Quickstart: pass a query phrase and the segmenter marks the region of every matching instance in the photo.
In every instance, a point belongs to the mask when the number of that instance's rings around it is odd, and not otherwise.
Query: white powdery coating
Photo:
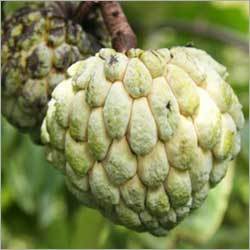
[[[163,77],[158,77],[153,80],[152,90],[148,97],[149,103],[152,110],[153,115],[157,125],[159,133],[160,140],[166,141],[170,139],[173,135],[180,119],[179,107],[175,97],[172,92],[166,81]]]
[[[141,99],[136,99],[133,104],[131,118],[128,131],[129,131],[128,136],[129,141],[132,149],[137,155],[144,155],[148,153],[152,150],[155,145],[157,141],[157,130],[155,122],[152,115],[146,98],[139,98]]]
[[[145,66],[140,60],[136,58],[132,58],[128,64],[127,70],[124,77],[124,85],[129,94],[134,98],[142,97],[148,95],[151,89],[152,82],[152,78],[149,72]]]
[[[205,90],[198,88],[198,92],[200,99],[200,104],[197,112],[194,116],[194,123],[196,130],[200,146],[205,149],[212,149],[217,142],[218,142],[221,131],[221,114],[215,103],[214,103]]]
[[[179,169],[187,169],[191,168],[197,157],[198,144],[197,143],[197,138],[193,124],[191,119],[190,118],[186,118],[183,116],[181,116],[179,124],[178,124],[176,132],[166,144],[166,148],[168,159],[171,165]]]
[[[70,112],[70,117],[69,122],[70,122],[69,126],[69,130],[71,135],[75,140],[82,141],[86,141],[87,139],[87,135],[88,121],[91,111],[90,107],[89,106],[86,101],[85,96],[86,94],[84,90],[82,90],[77,92],[73,100],[72,105],[72,110],[74,110],[74,112]]]
[[[137,163],[135,155],[133,155],[129,148],[129,146],[125,138],[124,138],[119,141],[114,140],[110,148],[109,152],[105,161],[104,162],[104,166],[111,181],[116,184],[119,185],[123,183],[135,175],[137,168]]]
[[[158,236],[165,235],[194,209],[198,208],[205,200],[210,189],[221,181],[232,161],[240,151],[240,130],[244,123],[241,104],[230,86],[224,81],[227,74],[224,66],[220,65],[205,52],[194,48],[177,47],[170,50],[164,49],[145,51],[138,49],[132,49],[125,54],[119,53],[112,49],[102,49],[95,56],[76,63],[68,69],[69,80],[64,81],[54,90],[41,130],[41,138],[46,147],[46,158],[66,175],[68,187],[85,205],[97,209],[112,221],[137,231],[146,231]]]
[[[132,103],[132,100],[127,93],[124,88],[122,83],[120,82],[115,82],[111,87],[106,99],[103,112],[104,116],[104,119],[107,130],[111,138],[115,138],[119,139],[123,137],[125,135],[129,121]]]

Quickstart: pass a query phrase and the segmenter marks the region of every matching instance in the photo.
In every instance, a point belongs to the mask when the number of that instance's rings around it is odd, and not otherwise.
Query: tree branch
[[[78,6],[77,11],[76,9],[74,20],[78,22],[78,23],[82,23],[84,20],[88,15],[94,6],[95,5],[97,4],[97,1],[82,1]]]
[[[125,52],[130,49],[132,48],[136,48],[137,45],[136,36],[129,24],[125,15],[119,3],[115,1],[100,1],[99,3],[104,21],[107,28],[111,36],[113,48],[120,52]]]
[[[201,37],[217,40],[217,41],[231,45],[239,48],[246,52],[250,51],[249,50],[249,47],[247,39],[245,39],[240,35],[227,29],[213,25],[209,25],[208,23],[202,22],[192,22],[177,20],[168,20],[170,21],[166,21],[162,24],[154,28],[156,30],[160,30],[158,29],[169,27],[182,32],[187,33],[191,33]]]

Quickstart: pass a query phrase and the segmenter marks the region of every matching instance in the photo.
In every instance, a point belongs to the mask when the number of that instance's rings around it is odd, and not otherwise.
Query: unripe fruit
[[[239,130],[243,127],[244,119],[240,104],[230,85],[225,82],[226,69],[203,51],[194,48],[176,47],[171,49],[162,49],[147,51],[133,49],[124,54],[118,53],[111,49],[101,49],[95,56],[73,64],[68,70],[69,78],[59,84],[53,92],[47,113],[42,126],[42,140],[46,147],[47,159],[65,174],[67,183],[72,192],[87,206],[95,208],[116,223],[138,231],[147,231],[155,235],[164,235],[192,211],[202,204],[211,188],[222,180],[230,163],[240,151],[240,141]]]
[[[99,33],[93,36],[84,30],[82,26],[73,21],[72,14],[77,7],[77,3],[65,3],[65,9],[60,9],[60,5],[56,3],[41,3],[30,7],[25,7],[19,10],[5,20],[2,27],[2,71],[1,75],[2,83],[2,112],[9,122],[21,130],[35,135],[37,131],[40,135],[40,127],[47,108],[47,104],[50,99],[51,93],[57,84],[66,78],[66,69],[73,63],[96,53],[103,45],[106,35],[106,31],[99,28]],[[88,21],[95,25],[101,27],[100,15],[95,14],[97,16]]]

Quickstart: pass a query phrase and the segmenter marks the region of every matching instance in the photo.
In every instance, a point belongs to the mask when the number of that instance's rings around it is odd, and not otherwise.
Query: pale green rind
[[[115,140],[114,140],[109,150],[107,157],[104,162],[103,164],[108,176],[112,183],[119,185],[123,183],[132,177],[136,174],[137,166],[137,161],[135,155],[133,154],[132,153],[126,140],[126,138],[124,138],[119,141]]]
[[[187,203],[191,197],[191,182],[190,177],[188,171],[181,171],[171,167],[167,178],[165,182],[165,187],[169,196],[171,203],[171,205],[175,208],[181,207]]]
[[[169,211],[170,207],[170,205],[168,197],[164,189],[163,184],[156,189],[148,189],[147,194],[146,201],[146,205],[150,212],[155,216],[161,216],[165,214]]]
[[[205,82],[204,80],[205,85],[205,89],[207,92],[209,94],[220,110],[222,112],[227,112],[232,102],[232,91],[230,85],[223,80],[218,73],[213,70],[209,69],[207,73],[207,76]]]
[[[145,208],[146,189],[137,176],[136,174],[132,179],[129,180],[120,187],[121,195],[126,205],[130,208],[136,212],[140,212],[144,210]]]
[[[133,151],[138,155],[144,155],[150,152],[156,144],[157,140],[157,130],[155,122],[150,110],[148,103],[146,98],[139,98],[141,99],[136,99],[133,104],[131,117],[129,125],[129,132],[128,137],[129,143]]]
[[[178,223],[182,221],[190,212],[191,207],[192,203],[192,198],[190,198],[187,202],[187,203],[181,206],[178,206],[175,210],[177,217]]]
[[[85,99],[85,92],[86,91],[82,90],[77,92],[73,99],[72,104],[72,108],[73,112],[70,112],[69,123],[69,130],[70,134],[75,140],[82,141],[86,141],[87,139],[87,131],[89,118],[91,110]]]
[[[65,182],[67,187],[68,187],[70,191],[77,199],[78,200],[85,206],[96,209],[97,207],[96,201],[93,199],[93,195],[89,192],[88,191],[86,192],[79,189],[67,178],[66,178]]]
[[[175,212],[173,208],[170,208],[170,209],[167,214],[159,218],[159,222],[162,227],[169,230],[173,228],[177,225],[177,217]]]
[[[63,151],[57,150],[57,149],[50,146],[46,146],[45,149],[45,153],[47,161],[53,164],[53,166],[57,168],[59,170],[64,173],[66,164],[66,159]]]
[[[81,61],[78,61],[70,66],[67,70],[67,73],[69,77],[75,77],[76,75],[80,75],[79,74],[82,70],[84,66],[86,63],[87,62],[83,60],[79,60]]]
[[[70,136],[69,132],[66,133],[65,146],[65,153],[67,161],[71,168],[79,175],[85,176],[90,168],[92,167],[94,163],[94,159],[93,158],[90,154],[87,142],[77,142]]]
[[[239,132],[236,132],[236,134],[234,138],[233,146],[232,151],[232,157],[233,159],[236,158],[236,157],[239,153],[241,149],[241,136]]]
[[[99,59],[98,63],[94,64],[94,69],[90,78],[89,83],[87,87],[86,96],[87,103],[92,107],[99,107],[103,105],[105,101],[105,99],[111,86],[111,83],[106,80],[104,72],[104,64],[103,60]]]
[[[203,203],[207,197],[208,194],[210,189],[209,183],[205,183],[201,188],[192,194],[193,199],[192,202],[192,209],[195,209],[200,207]]]
[[[213,149],[213,153],[216,159],[220,160],[224,160],[228,158],[233,156],[233,145],[235,141],[236,133],[237,133],[235,124],[233,120],[229,114],[226,113],[222,115],[222,129],[220,137],[218,142]]]
[[[106,78],[110,81],[112,82],[117,81],[122,81],[126,70],[127,66],[129,60],[128,59],[124,54],[110,51],[110,53],[105,53],[107,54],[102,53],[102,49],[99,53],[99,55],[101,58],[105,60],[104,66],[104,70]]]
[[[180,110],[182,114],[187,115],[193,115],[198,107],[199,105],[199,98],[197,90],[195,83],[183,69],[177,66],[172,64],[168,64],[167,67],[166,71],[165,76],[167,82],[170,86],[172,91],[176,98],[179,105]]]
[[[112,184],[110,182],[101,163],[96,162],[94,166],[91,170],[89,176],[89,182],[92,193],[95,198],[99,201],[104,204],[115,205],[119,203],[120,196],[119,195],[119,189]]]
[[[5,82],[4,86],[2,86],[2,90],[1,95],[7,99],[8,96],[11,100],[11,98],[17,91],[21,86],[20,75],[22,70],[16,67],[10,67],[7,72],[5,68],[2,68],[2,70],[5,74],[5,79],[2,79],[2,82],[6,81]],[[15,100],[16,102],[16,97]]]
[[[213,159],[212,155],[210,151],[203,151],[200,147],[198,150],[198,154],[195,162],[190,169],[190,175],[192,186],[192,191],[195,192],[201,189],[209,180],[209,176],[213,166]]]
[[[109,136],[114,139],[118,139],[122,138],[125,134],[128,126],[130,115],[132,105],[132,101],[131,99],[125,90],[122,83],[121,82],[117,82],[112,85],[105,102],[103,112],[104,116],[104,120]]]
[[[140,219],[146,228],[149,230],[157,229],[159,226],[159,224],[155,216],[154,218],[148,211],[149,210],[145,210],[139,214],[140,218]]]
[[[243,124],[244,120],[241,110],[241,106],[231,87],[222,79],[226,74],[217,62],[201,51],[191,48],[174,48],[171,56],[167,48],[154,51],[132,50],[125,54],[118,53],[111,49],[102,49],[96,56],[73,65],[68,71],[68,75],[72,78],[70,91],[66,94],[65,81],[61,84],[62,88],[56,91],[49,106],[46,118],[42,126],[43,141],[46,145],[46,155],[49,161],[64,173],[73,193],[86,205],[96,208],[105,216],[116,223],[140,232],[148,232],[157,236],[165,235],[183,219],[204,202],[210,188],[217,184],[224,177],[230,159],[235,158],[240,149],[240,138],[239,129]],[[136,66],[130,69],[133,77],[128,88],[123,78],[127,78],[129,64],[136,61]],[[131,94],[131,89],[136,91],[142,86],[143,96]],[[57,108],[64,116],[57,118]],[[72,90],[73,96],[70,104],[68,97]],[[145,84],[145,73],[150,81]],[[92,164],[87,163],[86,152]],[[137,86],[136,78],[140,78],[141,82]],[[66,140],[64,143],[65,133],[67,132]],[[138,72],[137,61],[140,69]]]
[[[87,58],[89,59],[84,60],[82,64],[80,64],[72,78],[73,80],[73,85],[74,89],[78,90],[82,90],[87,88],[92,77],[96,66],[95,65],[99,63],[100,63],[99,59],[94,57]],[[75,64],[71,66],[72,68]]]
[[[48,109],[46,118],[46,122],[47,130],[50,136],[50,141],[51,145],[60,150],[62,150],[64,149],[65,139],[65,133],[66,133],[65,129],[58,124],[56,117],[56,101],[53,99],[52,98],[48,105]]]
[[[232,165],[233,165],[233,161],[227,159],[223,161],[214,161],[212,170],[210,176],[210,183],[212,187],[213,187],[219,183],[225,176],[229,167]]]
[[[141,222],[139,217],[137,213],[136,213],[132,210],[125,206],[122,201],[116,206],[115,210],[119,218],[119,221],[124,225],[129,228],[141,228]]]
[[[26,81],[26,82],[22,87],[22,89],[19,94],[19,97],[15,97],[17,98],[17,104],[24,115],[28,114],[31,116],[35,116],[34,112],[37,112],[36,116],[42,115],[43,109],[45,109],[46,104],[48,100],[47,95],[47,84],[45,80],[44,79],[38,80],[30,79]],[[34,107],[38,105],[41,105],[41,107]]]
[[[144,50],[137,48],[131,48],[133,49],[129,49],[126,53],[127,57],[130,58],[136,58],[140,57],[140,56],[144,51]]]
[[[98,204],[99,205],[98,209],[100,210],[101,214],[112,222],[118,225],[122,225],[122,223],[120,221],[115,209],[115,206],[111,204],[102,204],[100,200]]]
[[[144,156],[139,156],[138,159],[138,174],[143,183],[147,186],[153,188],[151,187],[156,187],[160,186],[167,176],[169,168],[168,161],[164,145],[162,142],[159,141],[150,153]]]
[[[41,78],[45,76],[50,72],[52,65],[52,59],[53,55],[52,52],[45,44],[41,43],[42,44],[38,45],[29,57],[33,56],[32,55],[32,54],[37,58],[38,62],[35,62],[39,64],[39,68],[36,70],[30,73],[36,77]],[[29,47],[27,50],[30,49]]]
[[[242,110],[242,106],[239,101],[237,96],[233,93],[232,94],[232,102],[230,107],[228,111],[229,115],[230,114],[234,121],[238,129],[242,129],[244,125],[245,122],[244,117]]]
[[[19,105],[17,104],[16,99],[15,97],[11,98],[10,98],[3,96],[2,95],[1,103],[2,105],[1,106],[2,114],[8,118],[9,120],[15,124],[16,124],[16,121],[18,121],[18,127],[25,128],[25,127],[34,126],[36,123],[36,119],[28,114],[25,114],[21,109]]]
[[[111,55],[115,55],[117,53],[115,49],[109,48],[102,48],[102,50],[101,48],[97,54],[96,52],[96,56],[98,56],[102,59],[105,60],[105,59],[110,57]]]
[[[169,63],[170,59],[171,59],[170,50],[166,48],[161,48],[156,50],[157,54],[159,54],[164,60],[166,64]]]
[[[132,58],[129,62],[127,68],[124,78],[123,82],[126,89],[130,95],[134,98],[136,98],[148,95],[151,89],[152,82],[152,78],[148,70],[145,66],[140,60],[136,58]]]
[[[66,178],[68,178],[72,183],[73,184],[82,191],[87,192],[89,189],[88,177],[86,176],[82,176],[75,173],[75,172],[67,162],[65,170],[66,174]]]
[[[106,131],[103,116],[102,108],[98,108],[93,110],[92,110],[91,114],[89,118],[88,129],[87,134],[88,132],[88,145],[90,149],[91,152],[96,160],[103,160],[105,157],[107,153],[111,140],[108,135]]]
[[[71,51],[71,46],[64,42],[65,43],[61,44],[57,47],[55,49],[53,52],[53,63],[57,69],[63,69],[65,67],[64,62],[61,55],[65,53],[67,53],[67,60],[69,56],[69,52]],[[49,38],[50,42],[55,42],[53,38],[53,37],[48,35],[48,40]],[[59,40],[58,42],[60,43]]]
[[[221,131],[221,114],[215,103],[214,103],[205,90],[198,88],[198,92],[200,100],[200,104],[196,114],[193,116],[194,124],[196,131],[198,139],[198,142],[201,147],[206,150],[212,149],[214,146],[219,140],[220,135]]]
[[[67,128],[69,125],[69,118],[71,110],[71,106],[74,96],[74,92],[72,86],[72,79],[70,78],[66,80],[65,80],[58,85],[55,89],[52,94],[52,98],[56,100],[55,104],[56,108],[56,117],[57,121],[63,128]]]
[[[226,67],[222,65],[215,60],[208,54],[204,51],[200,49],[185,47],[187,48],[183,48],[189,56],[190,56],[199,60],[199,66],[200,64],[204,65],[206,71],[209,68],[211,68],[217,72],[223,79],[227,76],[227,71]]]
[[[161,140],[166,141],[171,138],[175,131],[180,118],[179,107],[177,102],[170,88],[163,77],[160,77],[153,80],[152,90],[148,97],[149,103],[151,109],[159,131],[159,136]]]
[[[177,129],[175,133],[167,143],[165,144],[166,148],[167,155],[169,163],[174,167],[180,169],[188,169],[192,166],[195,161],[197,157],[198,152],[197,151],[198,147],[197,142],[197,138],[195,130],[192,122],[191,119],[185,118],[184,116],[180,116],[180,121],[178,125]]]
[[[153,79],[154,78],[161,76],[165,70],[166,66],[166,58],[162,57],[162,55],[156,50],[153,50],[149,51],[144,51],[139,57],[141,61],[142,61],[149,71]],[[169,54],[169,60],[170,58],[170,52]]]
[[[48,87],[47,91],[50,93],[55,89],[57,85],[65,79],[65,75],[64,73],[54,72],[53,73],[51,72],[48,76]]]
[[[44,119],[41,127],[41,142],[44,144],[49,144],[50,142],[50,138],[47,128],[46,123],[46,119]]]
[[[11,31],[11,35],[10,33],[11,37],[15,37],[19,36],[22,32],[23,28],[23,25],[21,24],[17,24],[19,25],[14,26],[12,30]]]
[[[185,47],[175,47],[170,49],[170,52],[172,56],[170,63],[178,66],[184,70],[195,82],[198,85],[202,85],[204,80],[206,77],[206,73],[204,69],[197,58],[195,57],[190,56],[188,52]]]
[[[167,231],[159,225],[159,224],[156,218],[151,215],[146,209],[144,212],[140,213],[140,218],[143,224],[148,230],[150,233],[156,236],[165,236],[167,233]]]

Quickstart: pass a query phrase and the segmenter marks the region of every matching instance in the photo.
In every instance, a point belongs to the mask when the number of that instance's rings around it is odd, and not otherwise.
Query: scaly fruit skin
[[[68,70],[69,78],[59,84],[53,92],[46,117],[43,122],[41,138],[46,147],[47,159],[65,174],[66,182],[70,189],[85,205],[96,209],[116,223],[138,231],[146,231],[159,236],[164,235],[193,210],[201,206],[211,188],[221,181],[232,161],[240,150],[240,139],[239,130],[243,127],[244,119],[240,104],[230,85],[225,82],[226,69],[203,51],[193,48],[175,47],[169,50],[163,49],[147,51],[132,49],[126,54],[118,53],[111,49],[102,49],[93,57],[73,64]]]
[[[40,135],[40,127],[47,108],[47,104],[50,99],[51,93],[57,84],[66,78],[66,70],[70,65],[79,60],[94,54],[103,46],[100,42],[102,36],[97,38],[84,31],[80,25],[71,21],[72,18],[68,17],[67,13],[63,13],[56,4],[44,3],[20,9],[11,16],[3,23],[2,30],[2,112],[9,122],[24,132],[29,132],[35,136],[37,130]],[[67,8],[71,7],[71,11],[78,6],[74,3],[67,3]],[[99,37],[101,32],[99,29]]]

